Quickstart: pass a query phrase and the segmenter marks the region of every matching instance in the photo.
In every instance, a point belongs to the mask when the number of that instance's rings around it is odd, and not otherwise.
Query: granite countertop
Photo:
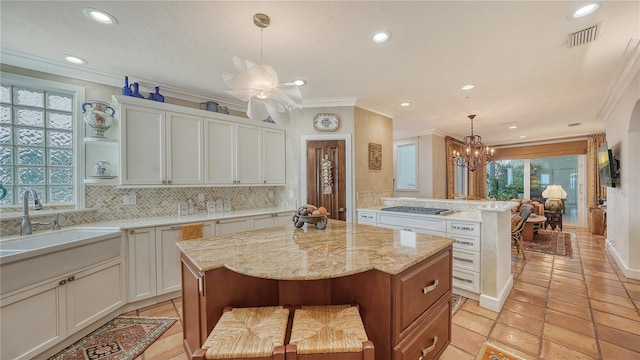
[[[364,272],[373,269],[395,275],[446,248],[452,245],[453,239],[431,235],[421,234],[333,220],[329,220],[325,230],[318,230],[315,225],[306,224],[298,229],[291,225],[218,236],[197,240],[182,241],[177,243],[180,250],[203,272],[223,267],[244,275],[277,280],[309,280],[333,278]]]

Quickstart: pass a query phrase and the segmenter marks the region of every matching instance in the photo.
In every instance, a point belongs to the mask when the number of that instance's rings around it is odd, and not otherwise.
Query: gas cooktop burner
[[[419,207],[401,206],[391,207],[383,208],[380,210],[385,211],[399,212],[408,213],[422,214],[431,215],[448,215],[454,212],[448,209],[430,208]]]

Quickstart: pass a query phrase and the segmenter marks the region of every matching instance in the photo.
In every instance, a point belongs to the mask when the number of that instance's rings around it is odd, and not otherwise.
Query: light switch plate
[[[205,200],[205,196],[204,193],[199,193],[198,196],[198,201],[203,202]]]

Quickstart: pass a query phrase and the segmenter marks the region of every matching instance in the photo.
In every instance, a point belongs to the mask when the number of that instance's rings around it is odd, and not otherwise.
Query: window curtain
[[[598,206],[598,200],[601,199],[606,198],[606,188],[600,185],[600,176],[598,166],[598,159],[597,157],[598,149],[606,140],[606,134],[603,133],[589,135],[587,138],[587,205],[590,209]],[[592,228],[591,217],[588,215],[587,220],[590,230]]]
[[[468,186],[466,199],[474,200],[475,199],[485,199],[487,194],[486,189],[486,167],[483,166],[473,171],[466,170],[468,178]],[[454,172],[455,166],[453,163],[453,150],[462,151],[462,143],[455,139],[446,135],[445,140],[446,153],[447,175],[447,199],[453,199],[455,194],[455,179]]]

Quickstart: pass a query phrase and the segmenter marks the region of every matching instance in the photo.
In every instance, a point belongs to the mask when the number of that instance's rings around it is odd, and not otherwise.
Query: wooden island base
[[[223,267],[201,272],[188,256],[182,255],[183,334],[185,350],[189,358],[204,342],[227,306],[246,307],[301,304],[307,305],[358,304],[368,337],[374,343],[377,360],[392,359],[437,359],[451,341],[452,247],[442,250],[396,275],[392,275],[378,270],[371,270],[341,277],[316,280],[276,280],[243,275]]]

